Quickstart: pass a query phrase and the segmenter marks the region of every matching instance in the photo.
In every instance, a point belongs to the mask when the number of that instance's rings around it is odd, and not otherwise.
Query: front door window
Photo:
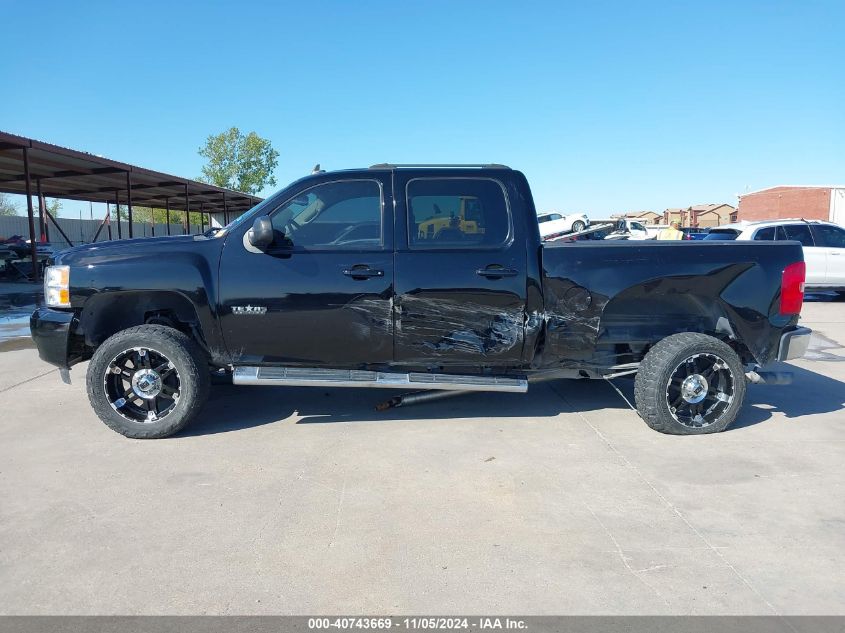
[[[383,241],[383,208],[381,187],[376,180],[351,180],[330,182],[314,186],[283,204],[272,213],[272,222],[277,241],[284,240],[293,246],[294,250],[336,250],[381,248]]]

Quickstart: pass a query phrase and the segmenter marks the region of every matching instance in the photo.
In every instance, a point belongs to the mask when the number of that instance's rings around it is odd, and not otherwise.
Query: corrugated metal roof
[[[228,211],[238,213],[254,207],[262,198],[200,182],[163,173],[75,150],[0,131],[0,192],[26,195],[26,186],[22,148],[27,147],[33,196],[39,181],[44,196],[57,198],[97,202],[127,204],[127,178],[131,185],[133,206],[164,208],[168,203],[171,210],[184,211],[188,204],[191,212],[223,212],[225,206]]]

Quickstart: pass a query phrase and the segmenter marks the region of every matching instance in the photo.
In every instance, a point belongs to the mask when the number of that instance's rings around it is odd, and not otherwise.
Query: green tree
[[[62,207],[62,203],[58,199],[54,199],[50,200],[45,197],[45,207],[48,212],[55,218],[57,218]],[[38,207],[37,202],[34,205],[34,213],[38,214]]]
[[[154,208],[143,206],[137,206],[133,205],[133,222],[140,223],[166,224],[167,217],[167,213],[165,209]],[[184,225],[184,211],[171,210],[170,215],[170,225]],[[202,214],[193,211],[189,214],[192,228],[192,232],[197,232],[202,223]],[[120,212],[121,220],[128,221],[128,209],[125,205],[121,205]],[[209,224],[207,215],[205,219],[206,226]]]
[[[18,215],[19,207],[8,194],[0,193],[0,216],[11,216]],[[58,217],[58,214],[62,207],[62,203],[57,199],[45,199],[45,207],[54,217]],[[37,198],[33,198],[33,213],[37,218],[39,209]],[[26,210],[25,205],[22,209]]]
[[[199,154],[207,159],[207,164],[203,166],[201,180],[219,186],[255,195],[266,186],[273,186],[277,183],[273,174],[277,165],[278,153],[267,139],[263,139],[253,131],[245,135],[235,126],[217,135],[210,135],[207,139],[205,146],[199,149]]]
[[[11,197],[7,194],[4,193],[0,193],[0,216],[13,216],[17,215],[18,208]]]

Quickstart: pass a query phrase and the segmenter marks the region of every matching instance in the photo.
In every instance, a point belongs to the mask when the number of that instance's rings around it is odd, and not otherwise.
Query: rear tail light
[[[784,270],[782,276],[780,307],[779,311],[781,315],[795,315],[800,313],[802,306],[804,296],[805,276],[806,270],[804,262],[796,262],[787,266]]]

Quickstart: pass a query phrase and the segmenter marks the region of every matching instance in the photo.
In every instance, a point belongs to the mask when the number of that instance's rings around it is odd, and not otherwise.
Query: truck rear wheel
[[[640,365],[635,382],[635,397],[638,413],[652,429],[668,434],[689,435],[721,432],[733,422],[742,406],[746,392],[745,372],[741,361],[736,352],[723,342],[710,336],[698,333],[682,333],[667,337],[658,343],[648,352]]]
[[[178,432],[198,414],[208,394],[209,374],[206,359],[194,341],[183,333],[168,327],[157,325],[143,325],[119,332],[108,339],[95,351],[88,368],[86,384],[90,403],[100,419],[113,430],[127,437],[143,439],[162,438]]]

